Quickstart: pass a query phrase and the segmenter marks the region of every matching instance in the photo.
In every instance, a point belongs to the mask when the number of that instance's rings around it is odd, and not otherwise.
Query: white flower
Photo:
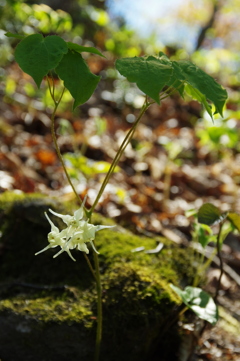
[[[93,241],[95,238],[95,233],[101,230],[107,228],[111,228],[115,226],[106,226],[89,224],[88,221],[83,220],[84,211],[83,206],[84,208],[85,199],[80,208],[76,211],[75,211],[73,216],[59,214],[50,209],[48,210],[56,216],[62,219],[67,226],[66,228],[61,231],[54,224],[45,212],[45,215],[51,226],[51,231],[48,236],[49,245],[40,251],[35,254],[36,255],[47,250],[47,249],[52,248],[59,246],[62,248],[58,253],[54,255],[54,258],[66,251],[71,259],[75,261],[70,251],[75,248],[82,252],[89,253],[86,243],[89,242],[96,253],[98,253],[94,245]]]

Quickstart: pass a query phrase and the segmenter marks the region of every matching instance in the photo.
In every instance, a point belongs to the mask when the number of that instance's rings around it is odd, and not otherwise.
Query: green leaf
[[[87,52],[91,53],[96,54],[102,57],[105,57],[99,50],[94,47],[89,47],[81,46],[75,43],[69,42],[67,42],[67,45],[70,50],[73,50],[77,52]]]
[[[209,226],[219,223],[224,220],[227,216],[227,213],[221,213],[219,209],[210,203],[207,203],[200,207],[200,208],[198,212],[198,222],[201,223],[205,224]]]
[[[179,67],[175,65],[175,62],[171,62],[169,58],[162,52],[159,53],[159,54],[161,62],[172,66],[173,72],[172,70],[172,74],[167,84],[170,87],[172,87],[176,89],[183,98],[184,96],[184,83],[185,79]]]
[[[116,68],[120,74],[124,76],[131,82],[136,82],[137,86],[147,95],[153,99],[160,105],[159,94],[165,85],[167,85],[171,77],[173,71],[173,67],[165,61],[153,56],[149,56],[147,57],[139,57],[118,59],[116,62]]]
[[[179,295],[185,305],[193,311],[198,317],[207,321],[213,325],[215,325],[218,319],[218,310],[216,305],[212,297],[201,289],[196,287],[189,287],[191,286],[186,287],[184,291],[175,286],[171,284],[171,288]]]
[[[189,84],[186,84],[184,90],[195,100],[196,100],[201,103],[205,107],[207,111],[210,116],[211,118],[212,116],[212,109],[209,103],[208,103],[206,98],[204,94],[203,94],[197,89],[193,87]]]
[[[6,35],[4,36],[11,37],[19,39],[23,39],[26,37],[23,35],[16,34],[9,32],[8,32],[3,35]]]
[[[240,232],[240,215],[234,212],[229,212],[227,216],[228,219],[239,232]]]
[[[212,235],[212,229],[208,226],[205,224],[196,224],[196,231],[199,243],[201,244],[204,249],[208,243],[214,240],[215,240],[215,236]]]
[[[211,101],[215,105],[216,109],[215,113],[219,113],[222,117],[223,108],[228,96],[227,91],[210,76],[194,64],[188,61],[181,61],[177,62],[173,62],[174,67],[179,67],[182,75],[182,80],[184,79],[190,85],[204,95],[205,99]],[[211,109],[207,109],[208,112]],[[206,106],[205,100],[204,105]]]
[[[48,36],[45,38],[40,34],[33,34],[23,39],[17,46],[15,52],[15,58],[22,70],[31,76],[39,88],[43,78],[48,72],[56,67],[62,59],[63,55],[67,53],[68,49],[65,41],[59,37],[54,35],[52,36]]]
[[[67,54],[63,56],[61,61],[55,71],[64,82],[64,86],[68,89],[72,96],[76,100],[74,101],[73,110],[79,105],[84,103],[90,98],[94,91],[100,79],[100,76],[97,76],[90,72],[89,68],[80,54],[76,52],[69,50]]]

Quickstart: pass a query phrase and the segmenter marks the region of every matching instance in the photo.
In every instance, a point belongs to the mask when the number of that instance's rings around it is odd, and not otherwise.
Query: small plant
[[[98,307],[95,361],[99,359],[100,348],[102,335],[102,295],[97,248],[94,242],[95,232],[101,230],[102,226],[95,226],[91,224],[91,217],[99,200],[125,149],[131,140],[139,123],[147,109],[154,103],[160,104],[162,100],[170,96],[176,91],[183,97],[187,93],[202,104],[211,117],[216,113],[222,114],[227,97],[227,92],[211,77],[194,64],[188,61],[172,61],[161,51],[158,56],[149,56],[118,59],[116,63],[116,68],[122,76],[126,77],[129,82],[134,82],[145,95],[145,100],[137,118],[126,135],[119,149],[108,170],[91,209],[87,209],[77,193],[67,169],[59,148],[55,132],[55,115],[62,100],[65,89],[68,89],[74,100],[73,109],[84,103],[90,98],[98,84],[100,77],[92,74],[81,54],[85,52],[103,56],[95,47],[85,47],[71,42],[67,42],[55,35],[44,37],[40,33],[27,36],[9,33],[5,36],[21,39],[15,50],[15,58],[21,69],[32,77],[39,89],[44,78],[46,79],[54,107],[51,117],[51,127],[53,142],[67,178],[81,206],[73,215],[75,216],[55,214],[67,224],[67,228],[60,232],[47,215],[46,216],[51,226],[51,231],[48,237],[49,245],[39,253],[53,247],[60,246],[61,250],[54,257],[65,251],[72,257],[70,250],[76,248],[84,253],[86,259],[96,281]],[[187,289],[185,293],[178,291],[189,306],[193,308],[192,293]],[[92,244],[94,260],[94,268],[87,256],[88,250],[86,242]],[[58,97],[53,77],[57,77],[62,85],[62,91]],[[212,303],[201,290],[200,294],[204,294],[205,302]],[[199,296],[194,290],[195,299]],[[85,213],[86,220],[82,220]]]
[[[216,305],[221,283],[221,279],[223,274],[223,263],[221,255],[221,251],[222,245],[228,234],[236,230],[240,233],[240,215],[234,212],[221,212],[217,207],[210,203],[206,203],[200,207],[199,212],[191,211],[188,213],[198,219],[198,222],[194,222],[193,240],[197,240],[201,245],[203,249],[211,242],[216,242],[216,252],[213,253],[213,258],[215,254],[217,254],[220,262],[220,275],[217,284],[214,298],[210,297],[207,293],[196,287],[186,287],[184,291],[173,285],[171,287],[180,297],[186,306],[181,313],[185,312],[189,308],[200,318],[207,321],[213,325],[215,325],[218,319],[218,310]],[[199,257],[201,257],[199,269],[200,277],[204,274],[212,261],[212,257],[204,263],[204,253]],[[218,225],[218,229],[217,236],[213,234],[211,227]],[[194,280],[194,286],[199,283],[199,274],[197,274]]]

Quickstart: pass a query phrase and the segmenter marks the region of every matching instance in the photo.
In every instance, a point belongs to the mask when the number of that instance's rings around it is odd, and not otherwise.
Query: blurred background
[[[183,100],[175,95],[163,102],[161,106],[153,105],[146,114],[104,194],[97,210],[134,229],[138,228],[159,232],[162,226],[174,226],[185,232],[190,224],[185,212],[190,209],[197,209],[206,201],[212,202],[224,210],[240,210],[240,204],[238,200],[240,178],[239,131],[240,40],[240,6],[238,0],[188,0],[150,1],[136,0],[76,0],[22,1],[0,0],[0,31],[1,51],[0,55],[1,99],[0,128],[1,135],[0,158],[0,191],[13,190],[27,192],[39,192],[49,195],[72,197],[71,190],[67,184],[53,147],[50,134],[50,117],[53,106],[50,95],[44,82],[38,90],[29,75],[23,74],[14,60],[14,49],[19,40],[5,37],[5,31],[21,34],[41,33],[45,35],[56,34],[69,41],[88,46],[96,46],[107,58],[88,54],[84,55],[92,72],[101,75],[102,79],[95,93],[89,101],[71,114],[72,101],[69,92],[65,94],[56,119],[56,130],[59,137],[59,143],[74,184],[81,195],[88,193],[89,205],[93,202],[104,176],[126,132],[134,121],[143,102],[143,94],[132,84],[119,75],[114,66],[115,58],[149,55],[156,55],[162,50],[172,59],[191,60],[226,87],[229,97],[223,118],[216,116],[213,122],[198,103],[187,98]],[[56,79],[56,87],[60,89],[61,83]]]

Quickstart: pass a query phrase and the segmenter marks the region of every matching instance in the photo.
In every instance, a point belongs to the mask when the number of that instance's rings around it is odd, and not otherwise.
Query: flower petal
[[[68,226],[73,219],[73,216],[68,215],[64,215],[57,213],[50,209],[49,210],[50,212],[56,216],[62,219],[64,223],[66,223]]]
[[[112,228],[116,226],[110,226],[99,225],[95,226],[96,228],[96,232],[99,231],[103,229]]]
[[[93,241],[90,241],[92,247],[94,251],[98,254],[100,253],[96,250],[96,249]]]
[[[59,232],[58,226],[57,228],[48,216],[46,212],[44,212],[45,215],[47,219],[51,226],[51,230],[55,232]]]

